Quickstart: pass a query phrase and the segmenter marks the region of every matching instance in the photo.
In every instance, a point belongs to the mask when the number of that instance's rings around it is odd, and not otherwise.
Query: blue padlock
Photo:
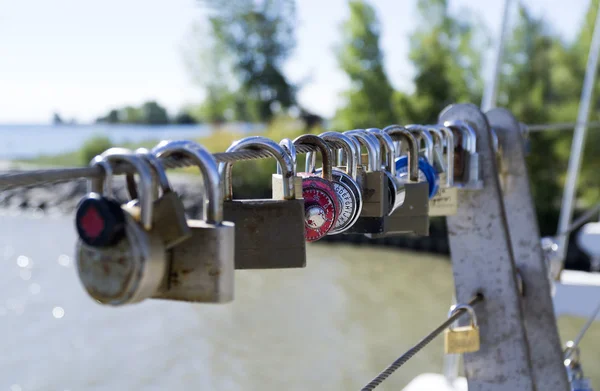
[[[433,198],[437,193],[439,185],[439,177],[436,171],[432,165],[423,157],[419,157],[418,165],[419,167],[419,180],[423,181],[427,181],[429,185],[429,199]],[[396,159],[396,175],[402,178],[408,178],[408,156],[402,156]]]

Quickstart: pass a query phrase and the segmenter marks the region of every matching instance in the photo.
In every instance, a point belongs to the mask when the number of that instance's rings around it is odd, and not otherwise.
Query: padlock
[[[153,206],[153,226],[163,240],[164,246],[168,249],[186,240],[191,237],[191,230],[187,224],[184,205],[176,192],[173,191],[162,163],[156,156],[146,149],[140,148],[135,151],[136,155],[146,160],[148,164],[152,167],[154,173],[162,194],[159,196],[157,191],[154,195],[155,200]],[[132,201],[128,202],[125,207],[130,214],[139,221],[139,200],[137,196],[137,189],[133,175],[127,174],[127,185]]]
[[[330,144],[332,150],[338,149],[339,145],[345,152],[346,162],[346,166],[339,165],[333,168],[332,174],[334,189],[340,201],[341,207],[334,227],[328,232],[328,236],[342,233],[352,226],[357,220],[362,210],[362,190],[358,182],[358,168],[357,163],[360,158],[360,153],[354,141],[349,137],[337,132],[325,132],[318,136]],[[312,172],[320,176],[322,169],[314,170],[316,161],[314,152],[309,152],[306,156],[306,172],[312,173]]]
[[[381,157],[379,142],[375,136],[366,132],[365,130],[358,129],[342,133],[357,140],[360,145],[366,148],[367,153],[366,157],[367,161],[366,169],[362,163],[358,166],[358,173],[359,183],[363,192],[363,207],[360,215],[355,224],[346,231],[347,234],[379,234],[387,232],[388,217],[388,213],[390,209],[387,185],[385,175],[382,170]]]
[[[444,156],[444,144],[446,147],[445,159],[441,159],[443,169],[439,174],[439,186],[437,192],[429,201],[429,216],[447,216],[456,215],[458,208],[458,190],[454,185],[454,137],[453,133],[449,128],[439,125],[427,125],[426,127],[432,134],[436,134],[441,143],[440,148],[441,155]]]
[[[260,150],[270,153],[277,161],[282,173],[279,177],[281,181],[277,180],[277,175],[273,177],[273,199],[233,199],[232,175],[233,163],[222,163],[218,166],[224,190],[224,200],[223,204],[225,219],[234,222],[236,226],[236,238],[235,265],[236,269],[256,269],[301,268],[306,266],[306,253],[304,235],[304,200],[296,195],[295,180],[295,169],[291,155],[286,152],[282,146],[267,138],[259,136],[254,136],[237,141],[228,148],[227,152],[246,150]]]
[[[372,238],[376,238],[402,234],[405,233],[414,233],[420,235],[429,235],[428,196],[430,186],[428,182],[423,180],[419,182],[418,149],[418,144],[413,134],[403,127],[398,125],[391,125],[382,130],[393,139],[399,139],[403,145],[407,146],[407,156],[402,156],[396,159],[396,176],[398,181],[403,184],[404,190],[404,202],[388,217],[387,232],[381,235],[367,234],[366,236]]]
[[[479,190],[483,188],[483,182],[480,177],[479,166],[479,156],[477,152],[477,139],[476,134],[472,127],[467,123],[463,121],[446,121],[443,125],[454,131],[460,132],[461,144],[457,151],[455,151],[455,169],[454,174],[455,186],[463,190]]]
[[[377,128],[371,128],[366,131],[375,136],[379,142],[382,152],[383,161],[382,170],[386,178],[387,200],[388,207],[387,216],[391,215],[396,209],[402,205],[405,199],[405,194],[404,183],[396,178],[396,167],[395,163],[396,153],[393,139],[386,133]]]
[[[216,159],[203,146],[191,141],[170,141],[161,143],[151,150],[156,156],[165,158],[173,156],[190,159],[201,171],[203,182],[203,207],[201,220],[186,220],[190,228],[193,236],[169,250],[169,268],[154,298],[193,302],[212,303],[223,303],[232,301],[234,297],[234,274],[235,228],[233,222],[223,221],[222,189]]]
[[[293,173],[294,189],[295,199],[302,199],[302,177],[296,175],[297,169],[297,154],[296,149],[292,140],[288,138],[283,138],[279,144],[292,159]],[[284,179],[280,164],[277,164],[277,173],[272,175],[272,199],[285,199],[283,194],[284,184]]]
[[[310,172],[298,173],[303,179],[304,214],[305,228],[305,237],[306,241],[311,242],[316,241],[327,235],[330,230],[334,228],[341,209],[341,204],[334,187],[332,168],[333,160],[332,152],[327,143],[316,135],[306,134],[298,137],[293,141],[296,146],[301,144],[315,146],[321,155],[322,161],[322,169],[319,176]]]
[[[424,127],[420,125],[407,125],[406,128],[416,136],[418,141],[423,141],[425,146],[422,153],[419,154],[419,169],[424,175],[430,186],[429,189],[429,197],[430,199],[434,197],[439,187],[439,175],[434,166],[435,158],[433,139],[430,132]],[[439,165],[442,159],[437,159]],[[398,171],[402,171],[399,167]]]
[[[564,354],[565,356],[564,364],[566,369],[571,391],[593,391],[590,379],[585,377],[583,371],[580,360],[580,351],[579,347],[575,345],[573,341],[568,341]]]
[[[111,202],[108,207],[105,198],[96,193],[91,193],[80,202],[76,215],[76,226],[80,237],[77,243],[75,255],[78,274],[83,286],[91,297],[100,303],[115,306],[139,302],[152,296],[160,285],[166,270],[166,261],[165,250],[162,240],[152,225],[152,190],[155,186],[150,168],[144,160],[134,155],[132,151],[120,148],[111,148],[103,153],[100,157],[110,164],[125,163],[133,166],[140,178],[140,223],[121,208],[114,208],[115,203]],[[98,189],[102,185],[96,184],[91,187]]]
[[[470,324],[467,326],[454,327],[450,326],[445,330],[444,339],[445,354],[458,354],[474,352],[478,351],[480,348],[480,336],[475,311],[471,306],[465,304],[461,304],[451,308],[448,317],[453,316],[459,309],[464,309],[470,314]]]

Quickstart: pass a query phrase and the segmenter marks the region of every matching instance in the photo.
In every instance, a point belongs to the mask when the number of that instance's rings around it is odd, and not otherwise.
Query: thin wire
[[[417,353],[426,346],[436,337],[447,328],[452,325],[452,323],[465,313],[468,312],[464,309],[459,309],[443,323],[431,332],[424,338],[397,359],[374,379],[361,389],[361,391],[372,391],[415,355]],[[483,300],[483,296],[479,294],[470,300],[467,304],[472,306]]]
[[[589,128],[600,128],[600,121],[589,121],[591,122],[571,123],[563,123],[545,124],[541,124],[525,125],[528,132],[551,131],[563,131],[567,130],[571,131],[575,129],[578,125],[585,126]]]
[[[571,350],[575,349],[579,344],[594,321],[600,312],[600,301],[596,308],[590,316],[582,328],[577,336],[573,341],[573,344],[568,347],[565,351],[565,360],[570,354]]]
[[[600,202],[587,211],[573,222],[571,224],[566,230],[558,234],[557,237],[561,237],[569,234],[573,231],[577,229],[582,225],[593,218],[595,214],[600,211]]]

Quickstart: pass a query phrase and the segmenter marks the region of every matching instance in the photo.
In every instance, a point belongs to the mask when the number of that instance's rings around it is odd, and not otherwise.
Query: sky
[[[80,122],[89,122],[113,108],[125,105],[137,105],[151,99],[156,100],[174,114],[184,105],[201,101],[203,93],[193,80],[184,60],[184,48],[190,39],[192,25],[205,23],[204,11],[197,0],[114,0],[92,1],[70,0],[0,0],[0,124],[48,123],[56,111],[65,119],[75,118]],[[347,0],[297,0],[297,48],[285,66],[285,72],[293,82],[308,81],[299,94],[299,104],[323,116],[332,116],[340,103],[340,94],[347,86],[347,80],[338,67],[333,50],[340,38],[340,25],[348,16]],[[410,91],[413,71],[408,61],[408,37],[418,22],[415,0],[372,0],[382,24],[381,46],[384,52],[386,72],[395,88]],[[538,16],[544,16],[566,39],[572,39],[584,17],[590,0],[521,0]],[[467,8],[479,15],[495,40],[499,34],[503,4],[502,0],[450,0],[451,9],[459,12]]]

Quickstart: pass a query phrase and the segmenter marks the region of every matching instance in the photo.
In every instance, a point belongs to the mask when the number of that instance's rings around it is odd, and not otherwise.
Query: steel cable
[[[80,167],[37,170],[29,170],[22,172],[17,172],[2,174],[0,176],[0,190],[7,190],[18,187],[28,187],[37,186],[50,183],[56,183],[74,180],[84,178],[101,178],[103,174],[103,169],[97,167]],[[233,163],[239,161],[269,158],[273,158],[269,152],[258,150],[243,150],[244,151],[214,153],[216,161]],[[169,157],[165,159],[161,159],[165,167],[170,169],[187,167],[195,165],[189,159]],[[114,167],[114,174],[118,174],[135,173],[129,165],[119,164]],[[299,153],[307,153],[313,151],[317,151],[315,147],[307,145],[298,145],[295,150]]]
[[[436,337],[447,328],[451,326],[453,322],[467,312],[465,309],[459,309],[444,322],[425,337],[396,360],[369,383],[360,390],[363,391],[372,391],[408,361],[417,353],[431,342]],[[470,300],[467,304],[472,306],[483,300],[483,296],[479,294]]]

